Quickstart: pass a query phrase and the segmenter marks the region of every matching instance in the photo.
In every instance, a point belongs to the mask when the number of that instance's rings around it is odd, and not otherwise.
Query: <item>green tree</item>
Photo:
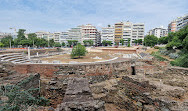
[[[142,39],[138,39],[138,44],[142,45],[140,44],[142,44]]]
[[[5,36],[5,37],[1,39],[1,43],[4,44],[5,47],[9,47],[11,42],[11,45],[15,44],[14,43],[12,36]]]
[[[57,44],[56,42],[54,46],[57,47],[61,47],[61,44],[58,42]]]
[[[20,45],[25,46],[31,46],[32,45],[32,41],[28,39],[24,39],[26,40],[21,40],[20,43]]]
[[[78,41],[76,40],[69,40],[67,41],[69,46],[73,46],[77,45]]]
[[[161,44],[167,44],[168,42],[168,37],[161,37],[158,39],[158,43]]]
[[[19,29],[17,37],[18,39],[18,40],[22,41],[20,40],[25,40],[26,39],[25,35],[25,31],[27,30],[23,29]]]
[[[37,38],[35,45],[38,47],[43,47],[48,46],[48,41],[46,39],[42,38]]]
[[[90,46],[93,46],[93,43],[95,43],[91,40],[88,41]]]
[[[109,46],[107,45],[111,46],[112,44],[112,42],[110,41],[103,40],[102,43],[103,46]]]
[[[4,47],[4,44],[0,42],[0,47]]]
[[[14,41],[14,44],[15,46],[22,45],[21,41],[24,40],[26,40],[25,33],[26,30],[24,29],[18,29],[20,30],[16,33],[18,33],[17,37]]]
[[[87,40],[84,40],[83,42],[86,47],[88,44]]]
[[[134,43],[137,45],[138,44],[138,40],[134,40]]]
[[[131,39],[129,37],[128,41],[128,45],[126,46],[130,47],[130,43]]]
[[[50,39],[49,42],[49,46],[52,47],[55,45],[54,39]]]
[[[102,43],[103,46],[106,46],[107,45],[107,41],[105,40],[103,40]]]
[[[85,56],[87,52],[85,46],[84,46],[79,43],[77,45],[73,47],[71,55],[71,58],[80,58],[81,56]]]
[[[36,45],[37,39],[38,39],[36,34],[34,33],[29,33],[28,35],[28,39],[30,42],[30,46],[33,46],[34,48],[35,43]]]
[[[184,40],[183,39],[183,44],[185,52],[188,52],[188,34]]]
[[[171,42],[169,42],[166,46],[166,48],[169,50],[174,48],[172,47],[174,47],[178,48],[182,46],[181,40],[177,38],[179,37],[175,36],[174,36]]]
[[[65,42],[63,42],[60,44],[64,47],[66,45]]]
[[[34,33],[29,33],[28,35],[28,39],[33,40],[35,40],[37,37],[38,36]]]
[[[85,46],[92,46],[94,42],[91,40],[84,40],[83,42]]]
[[[158,38],[156,36],[152,35],[147,35],[144,39],[144,45],[147,46],[151,46],[152,47],[156,45],[158,41]]]
[[[120,42],[123,46],[125,41],[124,39],[120,39]]]

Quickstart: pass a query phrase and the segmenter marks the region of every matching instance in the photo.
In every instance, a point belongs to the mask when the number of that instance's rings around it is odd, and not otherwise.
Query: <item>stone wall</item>
[[[156,87],[152,85],[150,85],[148,81],[139,82],[127,76],[124,76],[123,78],[118,81],[116,80],[112,80],[114,81],[112,85],[111,83],[111,87],[109,87],[110,85],[108,84],[113,82],[111,81],[107,82],[108,85],[104,84],[104,82],[99,84],[92,84],[91,87],[92,92],[94,96],[94,99],[99,99],[105,101],[105,104],[113,104],[119,107],[122,111],[126,110],[127,111],[159,111],[163,110],[165,111],[169,111],[169,106],[166,102],[160,101],[162,100],[156,99],[151,95],[154,90],[156,90]]]
[[[33,75],[33,74],[28,77],[18,82],[19,83],[15,85],[17,85],[24,89],[37,88],[39,88],[40,76],[40,74],[35,74]]]
[[[179,75],[179,74],[183,75],[188,76],[188,68],[176,67],[167,67],[167,69],[165,71],[166,74],[175,74]]]

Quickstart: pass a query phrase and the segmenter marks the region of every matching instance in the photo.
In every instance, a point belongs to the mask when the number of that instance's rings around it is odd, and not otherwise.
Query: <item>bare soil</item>
[[[78,59],[72,59],[70,56],[70,54],[58,55],[45,58],[41,58],[40,60],[44,61],[48,61],[50,63],[54,61],[59,61],[63,63],[76,62],[91,62],[102,61],[112,59],[116,57],[121,57],[124,55],[120,53],[116,53],[102,52],[89,52],[85,55],[87,56],[84,56]],[[102,59],[95,59],[93,58],[98,57]]]

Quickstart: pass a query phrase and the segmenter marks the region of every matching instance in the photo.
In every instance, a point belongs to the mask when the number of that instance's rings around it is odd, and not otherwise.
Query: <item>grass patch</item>
[[[171,65],[174,66],[186,67],[187,69],[188,65],[188,54],[183,54],[185,55],[182,55],[178,58],[173,61],[170,62]]]
[[[168,59],[161,57],[161,56],[160,52],[156,51],[158,52],[152,52],[152,56],[153,56],[160,61],[168,61]]]

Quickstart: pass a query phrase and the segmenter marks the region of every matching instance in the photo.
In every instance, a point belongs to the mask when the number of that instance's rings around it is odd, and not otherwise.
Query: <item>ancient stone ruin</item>
[[[0,67],[0,85],[11,84],[20,84],[24,90],[24,88],[30,88],[31,86],[35,86],[40,88],[39,94],[50,100],[50,104],[47,106],[37,106],[34,110],[51,111],[188,111],[188,68],[173,67],[169,66],[167,62],[161,62],[154,59],[151,57],[148,61],[147,54],[140,54],[145,59],[136,58],[132,59],[127,57],[131,55],[126,55],[126,58],[119,58],[111,61],[91,63],[60,64],[31,64],[33,63],[25,64],[14,64],[6,62],[1,62]],[[26,80],[28,82],[22,82]],[[0,98],[3,100],[3,97]]]

